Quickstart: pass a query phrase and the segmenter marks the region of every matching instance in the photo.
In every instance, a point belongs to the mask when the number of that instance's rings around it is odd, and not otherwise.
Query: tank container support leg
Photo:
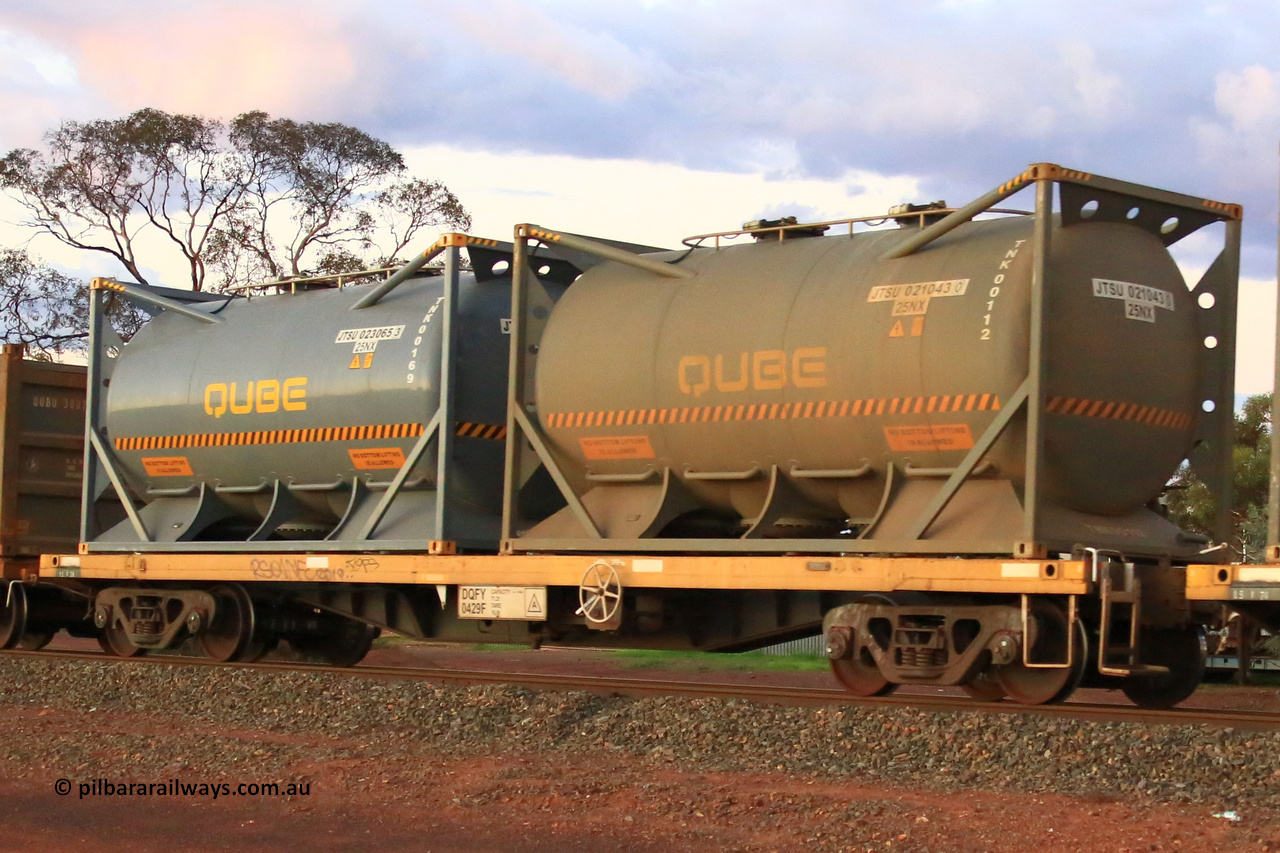
[[[530,415],[536,417],[537,407],[534,398],[534,362],[545,319],[537,319],[532,312],[530,289],[540,287],[529,269],[529,240],[548,238],[553,234],[528,223],[515,226],[512,257],[511,355],[509,368],[507,438],[505,464],[502,536],[504,543],[513,539],[519,522],[519,491],[525,480],[534,471],[531,462],[541,462],[563,496],[574,515],[589,537],[596,539],[603,537],[540,435]],[[530,460],[523,444],[527,441],[537,458]]]
[[[1232,531],[1233,446],[1237,287],[1241,233],[1241,221],[1238,213],[1233,217],[1223,217],[1226,231],[1223,249],[1191,291],[1200,306],[1197,312],[1198,330],[1207,343],[1211,338],[1217,344],[1202,354],[1203,367],[1198,398],[1201,402],[1195,437],[1196,445],[1190,457],[1192,467],[1213,496],[1215,511],[1210,530],[1211,537],[1218,542],[1228,542]],[[1272,472],[1273,483],[1276,469],[1273,461]]]
[[[437,441],[437,470],[435,516],[436,540],[453,542],[457,537],[451,529],[453,518],[449,510],[450,486],[454,479],[451,470],[454,450],[456,395],[455,385],[457,349],[457,313],[460,261],[460,248],[456,240],[445,249],[445,263],[442,311],[442,346],[440,376],[440,393]]]
[[[1033,228],[1033,256],[1030,289],[1030,303],[1026,419],[1027,426],[1023,508],[1024,515],[1022,541],[1016,545],[1016,555],[1024,557],[1042,556],[1042,547],[1038,545],[1039,487],[1040,462],[1043,455],[1044,439],[1042,427],[1044,408],[1043,378],[1045,358],[1045,290],[1048,278],[1048,261],[1051,245],[1054,181],[1037,176],[1035,216]]]
[[[1043,449],[1043,437],[1040,429],[1044,400],[1041,378],[1044,364],[1044,289],[1046,285],[1053,207],[1053,191],[1058,171],[1033,167],[1020,176],[922,231],[917,237],[892,252],[889,257],[901,257],[913,252],[1034,181],[1036,185],[1036,199],[1029,327],[1030,333],[1027,377],[996,420],[931,502],[913,529],[911,538],[920,539],[936,519],[981,458],[1003,431],[1021,406],[1025,404],[1027,429],[1023,536],[1014,548],[1018,557],[1038,557],[1043,549],[1037,544],[1038,492],[1038,468]]]
[[[107,290],[121,293],[133,301],[143,303],[162,310],[176,313],[205,324],[216,325],[224,323],[224,318],[164,296],[156,292],[154,288],[120,282],[110,278],[94,278],[89,286],[92,291]]]
[[[984,455],[999,438],[1018,411],[1028,400],[1029,378],[1010,396],[1001,412],[988,427],[962,462],[951,474],[940,490],[923,512],[909,535],[909,539],[921,539],[946,506],[959,488],[975,469]]]
[[[353,304],[349,310],[360,310],[375,305],[390,292],[413,276],[423,266],[438,255],[448,246],[456,246],[465,240],[465,235],[450,233],[441,236],[436,242],[417,257],[407,263],[388,278]]]
[[[1030,334],[1027,378],[1016,394],[1017,406],[1012,399],[1003,416],[991,427],[991,443],[997,438],[1021,404],[1025,402],[1027,428],[1023,538],[1015,546],[1016,555],[1022,557],[1041,557],[1043,549],[1037,542],[1038,524],[1038,470],[1043,448],[1043,436],[1040,428],[1044,402],[1041,378],[1044,364],[1044,289],[1046,285],[1053,207],[1053,188],[1065,173],[1053,164],[1036,164],[998,188],[943,218],[887,253],[886,259],[900,258],[915,252],[1034,182],[1036,186],[1036,200],[1029,328]],[[915,526],[913,538],[920,538],[946,506],[964,480],[990,444],[984,436],[978,447],[974,449],[939,492]]]
[[[1203,381],[1202,400],[1213,402],[1212,411],[1201,411],[1200,416],[1209,428],[1207,432],[1219,440],[1207,442],[1207,457],[1201,465],[1200,476],[1216,498],[1212,534],[1218,542],[1228,541],[1233,529],[1232,500],[1234,468],[1233,453],[1237,291],[1241,237],[1241,220],[1238,215],[1225,221],[1226,231],[1223,250],[1210,266],[1193,291],[1197,298],[1203,293],[1210,293],[1215,299],[1212,311],[1201,311],[1200,316],[1217,322],[1212,328],[1201,330],[1217,339],[1217,346],[1212,349]]]
[[[461,247],[466,245],[466,235],[450,233],[443,236],[434,244],[353,305],[351,310],[357,310],[374,304],[428,262],[444,252],[445,268],[443,291],[441,372],[439,380],[440,403],[432,419],[424,426],[424,430],[360,531],[357,539],[366,540],[371,538],[414,468],[432,441],[436,441],[438,458],[436,491],[435,526],[437,541],[453,540],[453,535],[447,528],[452,519],[447,510],[449,484],[452,480],[448,468],[453,452],[455,394],[454,381],[457,347],[455,337]]]
[[[413,468],[417,465],[425,451],[440,430],[441,418],[441,410],[438,410],[425,427],[422,434],[407,455],[404,463],[396,474],[360,531],[358,539],[363,540],[371,539],[375,530],[382,520],[391,504],[398,495]]]
[[[1280,438],[1276,425],[1280,423],[1280,394],[1275,393],[1276,384],[1280,384],[1280,299],[1277,299],[1277,340],[1273,342],[1276,371],[1274,375],[1271,413],[1270,464],[1267,539],[1267,547],[1266,558],[1268,562],[1280,562]],[[1280,243],[1277,243],[1277,278],[1280,283]]]
[[[886,260],[898,259],[913,253],[958,227],[970,221],[977,215],[986,211],[1001,201],[1025,188],[1034,178],[1037,167],[1032,165],[1027,171],[983,196],[949,214],[940,220],[925,228],[912,238],[903,242],[884,256]]]
[[[503,539],[510,542],[519,523],[519,489],[533,468],[525,463],[541,462],[563,496],[575,518],[591,539],[602,539],[597,525],[583,505],[578,494],[548,448],[536,424],[537,406],[533,390],[534,365],[545,319],[534,317],[532,301],[538,295],[531,293],[539,285],[529,268],[529,244],[531,240],[630,266],[666,278],[686,279],[697,275],[694,271],[581,236],[554,231],[531,224],[516,225],[513,243],[512,266],[511,369],[508,400],[508,435],[504,500]],[[527,459],[526,439],[537,459]]]
[[[1042,456],[1041,420],[1044,412],[1044,390],[1041,384],[1044,356],[1045,288],[1053,285],[1048,278],[1052,230],[1076,225],[1096,212],[1099,198],[1122,201],[1123,205],[1111,204],[1111,221],[1130,221],[1150,231],[1168,245],[1213,222],[1223,221],[1226,231],[1222,249],[1193,290],[1198,301],[1208,295],[1197,314],[1206,349],[1200,393],[1207,410],[1201,414],[1195,438],[1199,449],[1192,462],[1216,498],[1215,536],[1223,541],[1230,531],[1231,423],[1233,392],[1236,298],[1241,214],[1239,206],[1219,203],[1063,168],[1053,163],[1037,163],[991,192],[939,220],[884,255],[886,261],[911,255],[1031,184],[1036,184],[1036,193],[1029,337],[1026,464],[1023,531],[1014,553],[1020,557],[1040,556],[1039,462]],[[1280,447],[1273,456],[1269,559],[1280,561]],[[1055,186],[1061,224],[1054,225]],[[949,489],[939,492],[940,508],[946,505]],[[1280,419],[1280,401],[1276,402],[1276,417]]]

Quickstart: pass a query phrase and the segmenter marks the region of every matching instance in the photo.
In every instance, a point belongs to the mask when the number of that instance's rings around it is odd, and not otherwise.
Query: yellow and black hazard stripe
[[[1056,396],[1047,400],[1045,410],[1052,414],[1079,416],[1143,423],[1152,426],[1177,430],[1188,430],[1194,425],[1195,419],[1192,415],[1158,407],[1122,402]]]
[[[605,411],[566,412],[552,413],[547,416],[547,425],[552,428],[587,427],[730,421],[875,416],[922,413],[926,414],[1000,410],[1001,406],[998,395],[986,393],[911,397],[823,401],[805,401],[790,403],[767,403]]]
[[[495,425],[479,423],[458,423],[454,434],[460,436],[496,440],[505,440],[507,433],[506,425]]]
[[[421,435],[424,428],[421,423],[403,423],[305,429],[208,433],[197,434],[121,437],[114,440],[115,450],[148,450],[300,443],[397,438],[414,438]]]

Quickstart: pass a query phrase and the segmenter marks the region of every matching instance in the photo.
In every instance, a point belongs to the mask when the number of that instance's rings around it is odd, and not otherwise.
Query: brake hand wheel
[[[614,621],[620,613],[622,594],[621,582],[615,567],[603,561],[597,561],[588,568],[583,577],[579,589],[579,607],[575,614],[584,616],[590,624],[601,625]]]

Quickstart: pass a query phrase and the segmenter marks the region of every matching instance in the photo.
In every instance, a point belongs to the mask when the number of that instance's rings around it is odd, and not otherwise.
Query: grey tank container
[[[95,293],[119,292],[158,313],[125,345],[96,317],[92,368],[98,379],[94,429],[99,437],[96,490],[116,481],[128,491],[136,511],[122,523],[86,536],[90,550],[409,550],[496,549],[500,531],[505,427],[510,277],[502,272],[503,244],[466,238],[471,256],[483,260],[480,274],[460,269],[454,246],[443,274],[402,274],[389,290],[382,282],[342,287],[289,286],[294,292],[184,303],[197,295],[107,284]]]
[[[1033,171],[961,211],[904,219],[901,227],[819,236],[804,226],[759,234],[760,239],[654,257],[672,268],[671,274],[618,259],[590,268],[559,300],[539,336],[520,406],[538,413],[532,428],[549,447],[541,460],[574,490],[568,507],[545,520],[516,519],[510,545],[517,550],[703,548],[734,550],[1036,554],[1088,545],[1154,555],[1194,556],[1201,546],[1151,509],[1179,465],[1198,447],[1211,449],[1200,470],[1219,476],[1230,414],[1238,213],[1202,200],[1049,167],[1040,174]],[[1185,281],[1167,246],[1206,225],[1224,219],[1230,224],[1224,252],[1200,281]],[[1040,186],[1035,215],[973,219],[1003,194],[1034,183]]]

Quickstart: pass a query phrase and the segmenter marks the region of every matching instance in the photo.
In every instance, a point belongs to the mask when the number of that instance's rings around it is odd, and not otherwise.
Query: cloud
[[[7,92],[35,89],[73,89],[78,81],[77,71],[72,58],[40,40],[29,35],[0,30],[0,86]]]
[[[893,204],[920,198],[915,179],[852,170],[837,180],[768,176],[764,171],[714,172],[635,160],[591,160],[555,155],[469,151],[438,145],[405,150],[406,160],[413,172],[443,180],[473,212],[473,234],[507,240],[515,222],[531,222],[559,230],[672,247],[689,235],[738,229],[743,222],[763,216],[798,215],[810,221],[884,213]]]
[[[56,46],[30,34],[0,29],[0,91],[4,96],[5,108],[0,114],[0,141],[9,140],[15,144],[30,147],[37,143],[42,132],[71,112],[84,108],[76,59]]]
[[[496,2],[450,6],[446,15],[474,39],[474,45],[490,57],[507,56],[529,66],[529,70],[540,78],[553,80],[607,101],[617,101],[634,92],[658,69],[658,64],[644,58],[610,33],[590,30],[567,23],[531,5],[510,0]],[[502,25],[495,28],[494,21],[501,21]]]
[[[1266,229],[1266,252],[1261,237],[1253,236],[1260,220],[1274,220],[1276,213],[1274,189],[1279,175],[1277,169],[1276,139],[1280,137],[1280,94],[1275,72],[1259,63],[1221,70],[1214,75],[1213,111],[1194,114],[1188,120],[1189,137],[1197,154],[1197,166],[1221,187],[1221,193],[1234,196],[1227,200],[1244,202],[1246,210],[1246,244],[1244,248],[1246,270],[1259,275],[1262,268],[1255,258],[1269,258],[1265,262],[1274,270],[1274,230]]]
[[[1267,15],[1242,5],[1225,14],[1154,1],[1120,5],[1104,1],[919,0],[907,14],[897,7],[816,0],[790,15],[766,0],[600,3],[595,0],[475,0],[464,5],[428,0],[317,0],[302,14],[283,0],[225,0],[174,4],[157,0],[104,0],[89,7],[67,0],[48,1],[0,13],[0,22],[43,35],[73,57],[82,87],[121,112],[144,104],[227,117],[250,108],[351,122],[400,144],[446,143],[498,151],[520,149],[593,158],[647,159],[707,170],[755,169],[761,145],[792,152],[787,174],[832,178],[852,168],[906,175],[973,190],[1029,162],[1050,159],[1159,184],[1182,177],[1199,122],[1223,124],[1229,136],[1246,116],[1257,73],[1217,86],[1225,120],[1214,107],[1216,56],[1232,55],[1245,69],[1268,55],[1254,36],[1272,23]],[[145,49],[121,49],[137,43],[138,30],[146,31]]]
[[[1270,70],[1260,65],[1251,65],[1238,71],[1223,71],[1217,75],[1214,101],[1218,114],[1230,120],[1232,128],[1236,131],[1247,133],[1273,129],[1280,115],[1280,95],[1277,91],[1275,77]]]
[[[1276,331],[1276,288],[1274,280],[1245,278],[1240,281],[1240,304],[1237,329],[1236,373],[1235,384],[1237,393],[1250,395],[1271,392],[1274,386]]]
[[[209,6],[160,10],[147,23],[146,49],[122,51],[121,46],[136,43],[139,21],[128,18],[101,24],[78,35],[82,78],[122,113],[150,105],[175,112],[191,112],[228,117],[256,107],[270,112],[314,114],[324,98],[340,94],[356,75],[355,63],[337,21],[330,17],[302,14],[270,4],[253,7],[241,4],[234,14],[222,14]]]
[[[1112,116],[1117,94],[1121,87],[1121,80],[1117,75],[1104,73],[1098,67],[1096,53],[1090,45],[1080,42],[1071,42],[1062,46],[1061,55],[1074,80],[1074,89],[1079,99],[1080,111],[1089,118],[1101,121]]]

